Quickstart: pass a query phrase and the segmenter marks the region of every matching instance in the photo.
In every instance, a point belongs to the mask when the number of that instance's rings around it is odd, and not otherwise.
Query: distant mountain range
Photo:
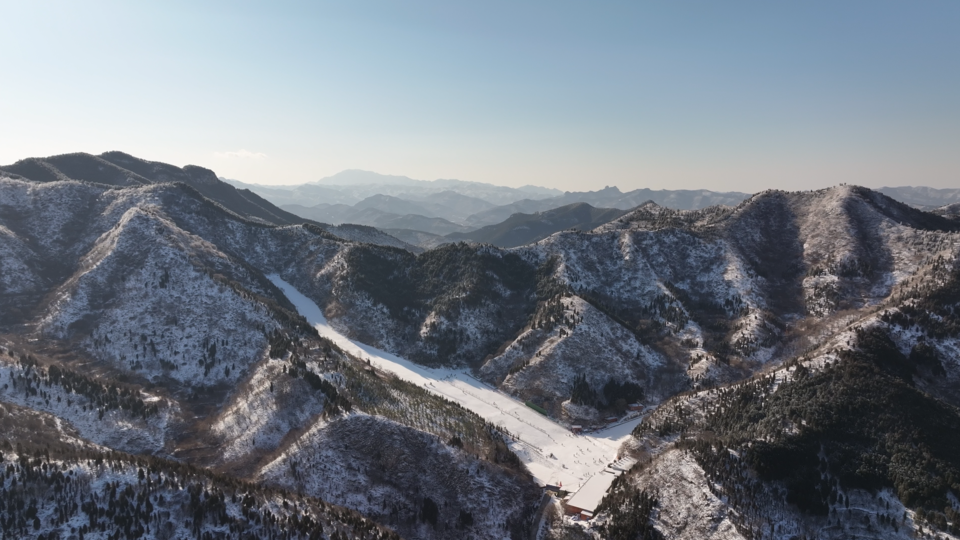
[[[563,194],[560,190],[535,186],[525,186],[514,188],[483,183],[444,179],[431,181],[414,180],[404,176],[383,175],[372,172],[356,170],[348,170],[312,183],[282,186],[262,186],[224,178],[223,180],[237,187],[248,189],[262,194],[277,205],[296,204],[311,206],[323,203],[352,205],[374,195],[388,195],[412,201],[422,200],[433,194],[449,191],[484,200],[494,206],[506,204],[529,198],[534,199],[554,197]]]
[[[501,223],[484,227],[468,233],[451,233],[445,237],[450,240],[488,243],[501,247],[514,247],[529,244],[547,237],[561,230],[575,230],[588,231],[614,220],[624,215],[628,211],[612,208],[596,208],[586,203],[580,202],[533,214],[516,213]]]
[[[566,228],[585,229],[603,224],[588,215],[619,217],[615,210],[627,211],[648,202],[676,210],[696,210],[716,205],[735,206],[750,196],[746,193],[703,190],[653,190],[645,188],[624,192],[612,185],[595,191],[567,192],[534,186],[512,188],[483,183],[454,180],[425,181],[358,170],[348,170],[312,183],[294,186],[261,186],[230,180],[224,181],[258,194],[292,214],[322,223],[354,223],[374,227],[409,244],[428,249],[453,241],[487,242],[502,247],[511,247],[537,241]],[[960,189],[938,189],[923,187],[894,187],[877,190],[916,208],[931,210],[960,202]],[[942,209],[941,213],[952,215],[957,212],[955,207]],[[572,205],[586,204],[574,211]]]
[[[526,199],[480,212],[469,217],[465,224],[476,227],[498,223],[508,218],[515,213],[528,213],[541,212],[576,203],[586,203],[596,207],[629,210],[649,201],[665,207],[680,210],[695,210],[717,205],[733,206],[748,198],[749,194],[737,192],[715,192],[707,190],[654,190],[643,188],[624,193],[614,186],[608,186],[600,190],[587,192],[568,192],[551,198],[538,200]]]
[[[931,210],[951,204],[960,203],[960,188],[956,189],[941,189],[919,186],[907,186],[903,187],[886,187],[876,190],[900,201],[920,209]]]
[[[288,204],[282,205],[289,211],[303,217],[326,223],[359,223],[384,228],[411,228],[439,234],[467,231],[471,228],[462,225],[471,215],[497,207],[485,200],[451,191],[439,191],[418,200],[410,200],[383,194],[375,194],[352,205],[322,203],[309,207],[299,204]]]
[[[452,180],[420,181],[401,176],[392,176],[357,170],[348,170],[312,183],[295,186],[262,186],[224,179],[235,186],[253,191],[287,211],[302,217],[324,223],[357,223],[393,231],[403,230],[442,236],[454,233],[468,233],[477,229],[505,222],[515,214],[535,214],[582,202],[597,208],[628,210],[648,201],[672,208],[686,210],[703,208],[714,205],[734,205],[747,198],[749,194],[734,192],[723,193],[706,190],[661,190],[639,189],[624,193],[617,188],[608,186],[598,191],[568,192],[534,186],[512,188],[481,183]],[[474,238],[466,235],[455,239]]]

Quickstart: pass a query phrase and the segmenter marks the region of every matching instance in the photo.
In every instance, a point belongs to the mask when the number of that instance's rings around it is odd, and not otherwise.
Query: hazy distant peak
[[[530,185],[528,184],[515,188],[520,191],[536,194],[549,195],[558,195],[562,194],[562,191],[555,188],[549,188],[540,186]]]
[[[335,174],[313,182],[314,184],[327,185],[346,185],[353,186],[358,185],[381,184],[404,185],[415,185],[421,182],[405,176],[385,175],[374,172],[355,169],[348,169]]]
[[[478,189],[528,193],[539,198],[561,195],[563,192],[557,189],[539,186],[527,185],[516,188],[480,182],[451,179],[417,180],[405,176],[391,175],[386,175],[374,172],[355,169],[349,169],[308,184],[343,187],[356,187],[365,186],[375,188],[379,186],[413,186],[430,189],[443,188],[453,191],[476,193]]]
[[[622,193],[617,186],[606,186],[602,189],[593,191],[582,192],[585,193],[590,194],[609,195],[622,194]],[[578,192],[572,192],[568,191],[564,193],[569,194]]]
[[[363,208],[371,206],[372,204],[389,203],[405,203],[409,204],[409,202],[401,198],[385,194],[376,194],[365,198],[353,206],[359,208]]]

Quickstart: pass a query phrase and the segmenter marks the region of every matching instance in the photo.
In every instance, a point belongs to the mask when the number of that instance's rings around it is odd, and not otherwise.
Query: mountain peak
[[[593,195],[603,195],[610,196],[617,195],[622,193],[617,186],[605,186],[604,188],[596,191],[584,192]],[[570,195],[577,194],[578,192],[565,191],[565,195]]]

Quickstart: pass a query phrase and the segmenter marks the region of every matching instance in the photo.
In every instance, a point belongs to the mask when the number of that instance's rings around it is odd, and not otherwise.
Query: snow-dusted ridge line
[[[287,297],[324,338],[329,339],[346,352],[361,359],[369,360],[374,367],[391,373],[436,394],[456,402],[494,424],[501,426],[521,440],[510,445],[540,484],[562,484],[572,487],[582,485],[593,475],[602,471],[617,458],[618,450],[642,418],[637,418],[610,428],[587,435],[578,436],[511,397],[489,387],[462,370],[426,368],[395,355],[349,339],[329,325],[320,308],[311,300],[275,274],[267,276]]]

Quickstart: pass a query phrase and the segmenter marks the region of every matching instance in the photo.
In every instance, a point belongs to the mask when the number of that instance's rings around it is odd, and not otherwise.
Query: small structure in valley
[[[590,519],[611,485],[618,475],[609,470],[596,474],[587,481],[575,494],[565,501],[564,507],[568,515],[578,515],[583,520],[585,515],[590,515],[585,519]]]

